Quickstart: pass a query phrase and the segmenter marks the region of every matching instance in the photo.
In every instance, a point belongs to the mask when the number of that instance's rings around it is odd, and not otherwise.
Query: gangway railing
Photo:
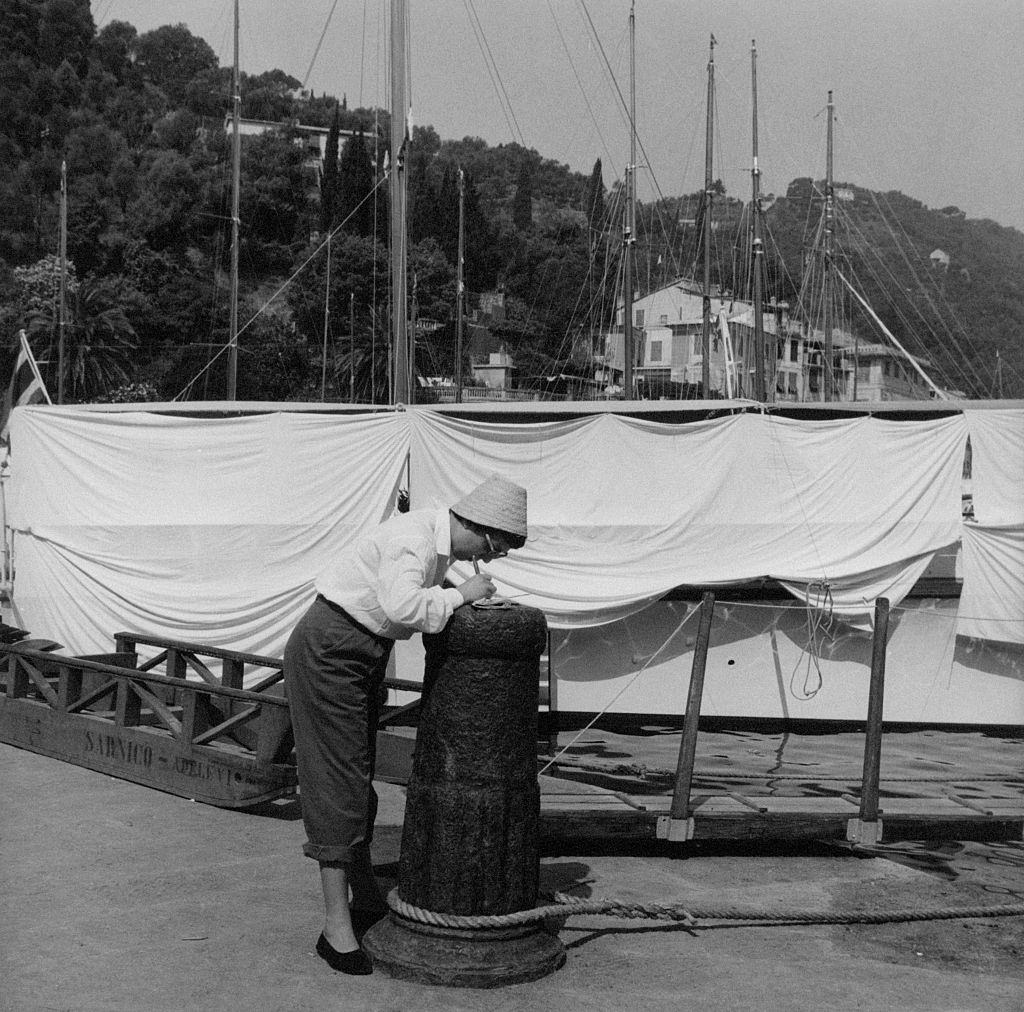
[[[226,685],[199,658],[214,649],[165,641],[173,675],[137,667],[135,647],[155,638],[119,633],[115,653],[74,657],[58,654],[59,644],[28,640],[0,646],[0,676],[4,681],[3,705],[0,709],[0,740],[187,797],[224,807],[244,807],[295,792],[295,769],[290,760],[293,744],[287,699],[271,690],[280,680],[280,661],[216,649],[215,655],[226,664]],[[275,667],[269,676],[247,689],[231,685],[244,665],[269,659]],[[187,667],[206,670],[206,676],[191,681],[180,674]]]

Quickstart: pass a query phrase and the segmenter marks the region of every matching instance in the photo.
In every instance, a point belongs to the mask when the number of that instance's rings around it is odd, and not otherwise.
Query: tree
[[[346,141],[341,156],[338,177],[337,220],[345,223],[344,227],[351,235],[373,236],[375,228],[375,213],[372,195],[374,187],[374,176],[363,133],[361,131]]]
[[[532,227],[533,221],[532,212],[533,192],[533,177],[532,168],[529,162],[524,160],[521,164],[517,177],[512,207],[512,217],[515,228],[521,232],[526,232]]]
[[[193,35],[184,23],[165,25],[139,36],[135,46],[135,65],[143,81],[154,85],[162,90],[172,104],[177,106],[185,103],[191,81],[202,72],[216,69],[219,65],[216,55],[210,46],[202,39]]]
[[[595,233],[600,234],[604,229],[604,189],[601,158],[597,158],[594,164],[585,195],[584,211],[587,216],[588,225],[592,238]]]
[[[320,179],[320,228],[324,231],[332,230],[335,220],[335,208],[338,187],[340,111],[336,105],[327,137]]]
[[[136,335],[121,306],[121,294],[113,283],[88,276],[80,283],[69,300],[64,337],[64,388],[66,401],[87,401],[129,381],[130,354],[137,345]],[[48,339],[46,381],[52,397],[59,388],[59,336],[58,317],[54,306],[49,306],[28,315],[26,330],[29,335],[46,335]]]
[[[293,246],[304,230],[308,233],[307,210],[307,191],[302,151],[288,130],[275,130],[251,139],[243,147],[240,205],[243,262],[250,273],[282,269],[291,264]]]

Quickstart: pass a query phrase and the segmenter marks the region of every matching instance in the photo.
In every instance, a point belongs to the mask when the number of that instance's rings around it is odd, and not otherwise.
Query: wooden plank
[[[91,691],[82,696],[73,703],[70,703],[67,708],[69,712],[79,712],[89,707],[94,703],[113,692],[117,689],[118,681],[116,678],[111,678]]]
[[[141,700],[136,690],[136,686],[124,679],[118,679],[116,702],[116,711],[115,722],[120,727],[131,727],[138,726],[141,712]]]
[[[173,646],[166,649],[165,668],[165,673],[167,677],[175,679],[185,680],[187,675],[186,659],[182,651]]]
[[[246,724],[259,714],[261,707],[254,705],[240,711],[229,718],[197,735],[192,738],[193,744],[199,745],[208,743],[224,735],[229,732],[237,730],[240,726]]]
[[[9,659],[9,665],[6,683],[6,696],[11,699],[19,699],[27,696],[30,680],[25,659],[12,654]]]
[[[151,692],[143,685],[135,683],[135,691],[141,702],[144,702],[154,715],[175,738],[180,737],[182,730],[181,722],[175,716],[172,711],[161,699]]]
[[[119,668],[75,658],[85,673],[96,672],[150,687],[151,693],[157,687],[171,687],[177,690],[181,688],[181,680],[169,678],[164,674],[129,668]],[[218,686],[204,686],[204,691],[219,699],[228,699],[252,702],[260,702],[287,710],[287,701],[284,697],[270,693],[256,694],[246,689],[238,690]],[[28,660],[53,662],[54,658],[48,655],[33,653],[28,655]]]
[[[58,704],[61,709],[65,710],[78,701],[82,694],[83,672],[69,664],[61,664],[59,671],[58,694]]]
[[[52,709],[37,700],[21,700],[0,706],[0,741],[97,771],[221,807],[242,808],[267,800],[296,793],[295,767],[282,764],[260,764],[254,757],[220,750],[214,745],[185,750],[162,729],[143,727],[121,727],[90,714],[71,714]]]
[[[676,776],[671,809],[672,819],[687,819],[693,778],[695,757],[708,648],[714,608],[714,593],[706,592],[702,599],[699,626],[694,652],[680,747],[677,762]]]
[[[889,611],[889,600],[881,596],[875,602],[872,652],[868,707],[861,792],[860,822],[873,822],[878,820],[878,807],[886,654]]]
[[[283,681],[283,670],[277,670],[272,674],[250,686],[247,691],[259,693],[265,691],[272,686]]]
[[[282,663],[281,659],[263,655],[251,654],[246,652],[210,646],[189,641],[182,641],[139,633],[120,632],[114,634],[115,643],[121,642],[179,650],[213,658],[238,660],[257,667],[280,667]]]
[[[542,837],[554,838],[585,839],[598,837],[609,838],[652,840],[656,838],[656,821],[652,814],[624,807],[616,810],[609,809],[599,814],[583,809],[575,810],[541,809],[540,832]]]
[[[182,691],[182,715],[179,739],[183,746],[191,746],[196,735],[208,730],[210,723],[208,709],[204,695],[187,686]]]
[[[227,687],[238,689],[243,688],[244,676],[244,662],[238,658],[227,658],[223,659],[221,684]]]

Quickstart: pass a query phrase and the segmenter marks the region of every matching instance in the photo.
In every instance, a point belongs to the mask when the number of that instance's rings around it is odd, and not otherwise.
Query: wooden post
[[[886,646],[889,612],[889,601],[885,598],[878,598],[875,605],[874,631],[865,745],[861,797],[860,817],[862,821],[878,821],[878,808],[886,651]]]
[[[206,694],[190,686],[183,689],[181,725],[181,734],[180,741],[183,746],[190,746],[194,738],[210,728],[213,724],[210,701]],[[220,711],[216,715],[220,720]]]
[[[715,600],[713,592],[706,592],[702,598],[699,628],[695,646],[682,735],[677,764],[676,779],[670,811],[671,820],[688,820],[690,816],[689,804],[694,768],[695,752],[699,728],[700,713],[707,657]]]
[[[58,698],[61,710],[65,710],[80,699],[82,694],[83,674],[81,669],[72,667],[66,664],[60,664],[59,671]]]
[[[877,598],[875,606],[873,643],[859,818],[848,823],[847,838],[853,842],[868,845],[880,842],[882,835],[882,823],[879,817],[879,790],[883,713],[886,647],[889,612],[889,602],[887,598]]]
[[[226,687],[237,689],[243,689],[243,684],[244,662],[236,658],[224,658],[222,666],[222,676],[221,683]]]
[[[24,661],[13,653],[9,655],[6,695],[11,698],[22,698],[28,696],[29,676]]]
[[[546,642],[544,614],[534,608],[484,609],[458,608],[443,633],[424,637],[426,653],[423,706],[407,800],[399,866],[399,895],[403,901],[438,914],[501,915],[534,908],[538,895],[540,798],[536,769],[538,714],[538,663]],[[538,979],[563,965],[565,956],[563,945],[536,922],[519,927],[456,929],[423,924],[394,914],[371,929],[362,943],[378,965],[393,976],[423,983],[468,987],[490,987]]]
[[[141,714],[141,701],[130,679],[123,677],[118,678],[115,720],[117,726],[126,727],[134,727],[139,725]]]

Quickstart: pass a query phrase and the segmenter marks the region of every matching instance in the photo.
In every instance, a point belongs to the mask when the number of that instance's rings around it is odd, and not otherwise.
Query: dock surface
[[[299,852],[303,836],[296,798],[282,799],[253,812],[215,808],[9,746],[0,746],[0,980],[0,1008],[29,1012],[55,1009],[162,1012],[173,1010],[383,1010],[619,1010],[636,1005],[651,1010],[760,1008],[1019,1012],[1024,988],[1024,917],[873,925],[699,928],[606,918],[571,918],[560,932],[569,954],[565,968],[541,980],[486,992],[433,988],[393,980],[380,973],[356,980],[333,973],[312,953],[321,919],[317,867]],[[1017,843],[903,843],[855,857],[847,847],[803,841],[738,844],[702,840],[682,857],[668,855],[663,841],[607,841],[599,846],[582,839],[545,842],[541,864],[542,891],[647,902],[841,909],[872,904],[942,906],[1024,902],[1024,845]],[[374,846],[375,870],[386,888],[395,883],[404,799],[402,787],[380,783],[381,807]]]

